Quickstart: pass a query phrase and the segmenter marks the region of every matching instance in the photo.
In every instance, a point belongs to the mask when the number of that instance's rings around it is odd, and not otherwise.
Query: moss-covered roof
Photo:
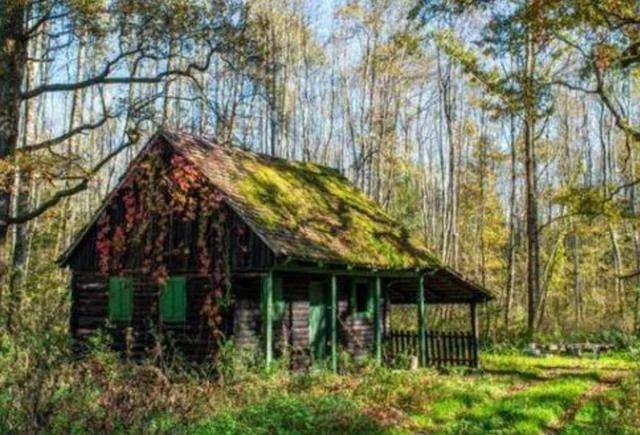
[[[336,170],[318,165],[269,157],[233,147],[223,146],[184,133],[164,132],[160,135],[179,153],[196,165],[213,185],[225,193],[229,203],[276,254],[299,260],[341,264],[386,269],[401,269],[433,267],[438,265],[436,258],[421,241],[411,237],[401,225],[392,219],[373,201],[355,187]]]

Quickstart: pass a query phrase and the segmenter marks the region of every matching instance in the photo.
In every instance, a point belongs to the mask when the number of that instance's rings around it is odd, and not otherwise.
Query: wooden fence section
[[[430,331],[426,332],[426,365],[445,366],[466,365],[472,367],[477,367],[478,361],[478,354],[477,341],[471,332],[451,332]],[[402,355],[411,355],[418,356],[419,352],[418,332],[410,330],[391,330],[384,338],[383,346],[385,357],[389,359]]]

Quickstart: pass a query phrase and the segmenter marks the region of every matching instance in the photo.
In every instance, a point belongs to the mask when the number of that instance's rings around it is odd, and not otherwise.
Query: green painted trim
[[[361,277],[363,278],[379,276],[385,278],[416,278],[424,272],[420,270],[409,270],[395,271],[391,270],[387,271],[363,270],[353,269],[325,268],[292,265],[287,264],[274,266],[272,270],[280,272],[289,272],[315,274],[331,275],[342,276]]]
[[[186,286],[186,278],[181,276],[172,276],[166,280],[161,289],[160,300],[160,317],[162,322],[169,323],[184,323],[186,320],[186,307],[187,303]]]
[[[261,278],[262,296],[264,311],[263,322],[265,341],[265,361],[267,368],[271,365],[273,358],[273,274],[271,271]]]
[[[116,322],[130,322],[133,314],[133,280],[129,277],[109,277],[108,300],[109,320]]]
[[[425,309],[424,286],[424,279],[423,275],[420,275],[418,281],[418,287],[417,291],[418,301],[418,321],[419,343],[419,352],[420,350],[419,361],[421,366],[426,366],[426,327],[425,323],[426,317]]]
[[[337,285],[337,279],[336,275],[332,275],[330,280],[331,304],[331,367],[334,372],[337,372],[338,368],[338,335],[337,326],[338,308]]]
[[[375,279],[374,294],[373,300],[374,320],[375,354],[375,359],[378,364],[382,364],[382,331],[380,302],[381,300],[381,279],[378,275]]]

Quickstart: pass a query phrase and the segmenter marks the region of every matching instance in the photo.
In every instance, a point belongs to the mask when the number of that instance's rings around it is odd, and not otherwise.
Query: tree
[[[536,147],[536,140],[541,131],[538,121],[551,113],[549,86],[540,85],[549,73],[550,64],[540,66],[540,60],[545,53],[546,32],[540,13],[542,9],[538,1],[527,2],[510,2],[502,7],[493,2],[481,3],[481,11],[489,16],[481,30],[479,37],[482,50],[476,50],[467,46],[450,30],[438,31],[436,35],[439,44],[450,56],[461,64],[466,72],[487,90],[495,101],[494,106],[502,114],[518,116],[523,126],[525,180],[527,253],[527,286],[528,302],[527,329],[530,336],[535,332],[540,289],[540,246],[538,228],[538,193]],[[420,17],[424,23],[454,15],[469,14],[467,1],[451,2],[425,1],[413,10],[412,16]],[[514,69],[499,69],[493,66],[494,60],[512,60],[502,64],[511,65]]]
[[[191,2],[176,0],[162,2],[134,1],[101,1],[83,2],[59,0],[36,0],[29,2],[14,0],[0,0],[0,39],[0,189],[0,248],[4,247],[9,225],[24,224],[45,212],[67,197],[74,195],[87,188],[92,177],[124,149],[137,143],[141,133],[139,127],[153,120],[149,113],[159,95],[146,92],[133,92],[123,106],[118,96],[127,94],[127,88],[134,86],[148,87],[178,77],[191,79],[197,73],[207,69],[214,54],[235,51],[233,42],[242,24],[232,10],[240,7],[221,1],[209,2],[201,1]],[[17,155],[29,155],[59,149],[75,137],[86,134],[110,124],[120,125],[123,117],[132,121],[125,124],[124,139],[106,155],[99,159],[89,158],[89,167],[78,164],[74,156],[66,155],[66,162],[58,161],[58,166],[40,169],[49,176],[67,181],[34,207],[13,216],[10,211],[12,199],[11,191]],[[28,143],[18,149],[22,105],[33,100],[82,91],[95,90],[103,111],[97,120],[77,122],[72,117],[68,128],[60,129],[57,134],[36,143]],[[55,64],[78,47],[93,51],[95,58],[102,58],[95,67],[73,79],[58,81],[57,75],[44,82],[30,83],[25,87],[25,64]],[[28,56],[30,46],[43,38],[47,40],[47,51],[34,58]],[[0,249],[0,276],[6,269],[4,249]],[[179,46],[181,51],[174,53],[166,50],[171,45]]]
[[[635,0],[616,1],[612,0],[593,2],[582,0],[572,0],[564,2],[545,2],[543,12],[550,31],[561,44],[558,49],[569,49],[575,57],[577,67],[568,69],[554,80],[555,84],[597,96],[613,117],[617,127],[636,141],[640,141],[640,125],[631,119],[632,115],[623,104],[624,87],[617,84],[626,76],[637,76],[640,68],[640,34],[638,30],[640,23],[640,4]]]

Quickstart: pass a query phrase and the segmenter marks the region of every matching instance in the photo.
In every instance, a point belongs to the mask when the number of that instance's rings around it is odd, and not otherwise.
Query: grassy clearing
[[[457,420],[446,426],[450,432],[471,432],[482,433],[489,430],[512,431],[516,433],[539,433],[557,423],[566,409],[594,384],[594,380],[571,376],[542,382],[523,391],[478,404],[459,416]]]
[[[38,378],[31,375],[12,383],[19,370],[0,372],[0,432],[116,432],[238,433],[411,433],[424,431],[432,433],[481,433],[493,431],[500,433],[633,433],[639,421],[640,387],[632,359],[623,353],[597,359],[561,357],[532,358],[514,354],[485,354],[481,371],[392,370],[367,366],[358,373],[339,375],[320,370],[304,373],[239,369],[231,371],[222,380],[203,373],[158,368],[150,365],[122,364],[109,353],[98,353],[86,360],[58,365]]]
[[[409,433],[420,431],[443,433],[484,433],[489,432],[533,434],[549,431],[565,431],[565,425],[573,423],[563,421],[569,409],[577,405],[582,397],[597,385],[607,384],[629,374],[633,367],[631,360],[622,354],[595,359],[562,357],[533,358],[516,355],[486,355],[484,369],[476,372],[457,371],[440,373],[432,370],[423,370],[415,372],[378,369],[365,370],[361,375],[337,376],[320,373],[296,376],[294,381],[282,384],[282,394],[247,406],[215,414],[188,430],[242,433],[251,428],[259,433],[303,433],[326,432]]]

